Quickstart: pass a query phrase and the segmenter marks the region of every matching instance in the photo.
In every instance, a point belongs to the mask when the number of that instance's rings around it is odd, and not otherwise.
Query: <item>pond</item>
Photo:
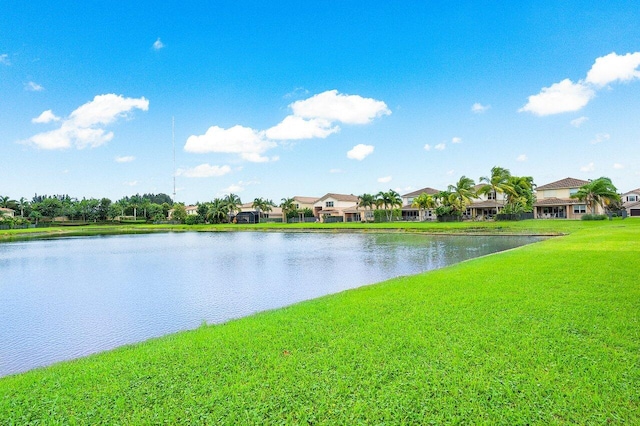
[[[195,328],[204,323],[213,324],[399,276],[414,274],[541,240],[535,237],[437,236],[396,234],[224,232],[220,233],[177,233],[65,238],[0,244],[0,377],[175,332]]]

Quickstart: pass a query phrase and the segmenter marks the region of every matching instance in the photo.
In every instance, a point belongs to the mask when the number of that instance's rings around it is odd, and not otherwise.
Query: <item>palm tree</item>
[[[461,216],[471,202],[471,199],[477,196],[477,192],[473,189],[475,182],[471,179],[463,175],[455,185],[449,185],[448,190],[451,194],[448,198],[451,205],[454,210],[459,215]]]
[[[211,223],[221,223],[228,218],[229,209],[227,204],[224,199],[216,198],[211,203],[207,203],[208,209],[206,215],[206,220]]]
[[[267,199],[259,198],[255,198],[252,204],[253,207],[257,210],[259,214],[259,218],[262,218],[264,213],[272,211],[272,208],[274,205],[273,201]]]
[[[436,207],[436,201],[434,197],[426,193],[422,193],[417,197],[413,200],[412,207],[418,207],[420,211],[420,220],[423,221],[425,220],[424,215],[425,210],[432,209]]]
[[[8,196],[0,196],[0,207],[7,208],[13,208],[17,205],[17,201],[13,200]]]
[[[497,195],[498,193],[515,195],[513,187],[510,182],[511,174],[507,169],[501,167],[495,166],[491,169],[491,177],[480,177],[480,182],[485,184],[478,190],[478,194],[495,194],[496,210],[496,214],[498,213],[497,204]],[[503,199],[503,208],[504,206],[504,197]]]
[[[402,200],[399,193],[392,189],[386,192],[381,191],[375,196],[377,197],[376,204],[378,206],[384,206],[388,222],[391,221],[394,207],[398,206],[402,206]]]
[[[18,202],[18,208],[19,208],[21,213],[21,217],[24,217],[24,209],[29,206],[29,202],[23,197],[22,196]]]
[[[296,210],[295,204],[295,200],[292,199],[294,198],[282,198],[282,203],[278,206],[282,209],[283,219],[283,223],[287,223],[287,214],[292,211]]]
[[[376,204],[376,200],[375,196],[371,194],[366,193],[359,196],[358,207],[361,207],[365,209],[365,213],[366,213],[366,209],[372,210],[374,205]]]
[[[518,212],[522,206],[521,211],[529,212],[532,211],[535,198],[533,191],[535,185],[533,181],[533,177],[527,176],[523,177],[517,176],[510,176],[509,183],[513,189],[512,193],[506,193],[506,199],[507,205],[511,207],[512,212]]]
[[[584,185],[574,194],[570,195],[571,198],[575,198],[586,203],[590,208],[592,214],[595,214],[597,205],[603,206],[607,204],[620,201],[620,197],[617,191],[617,189],[609,178],[605,177],[601,177]]]
[[[229,219],[230,220],[232,215],[236,212],[242,211],[240,205],[242,204],[239,196],[235,194],[231,193],[224,197],[223,201],[226,203],[228,211]]]

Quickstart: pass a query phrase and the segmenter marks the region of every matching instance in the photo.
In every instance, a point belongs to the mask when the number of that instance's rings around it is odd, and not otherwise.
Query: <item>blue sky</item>
[[[235,2],[31,2],[7,2],[0,17],[0,195],[31,198],[35,193],[118,199],[136,193],[173,193],[172,116],[175,120],[177,202],[196,203],[234,192],[247,202],[259,197],[321,196],[328,192],[360,194],[392,189],[404,193],[427,186],[444,189],[464,174],[477,180],[496,165],[508,168],[515,175],[531,175],[539,186],[568,176],[585,179],[609,176],[622,192],[640,187],[640,9],[634,2],[540,1],[535,2],[427,1],[377,3],[365,2]]]

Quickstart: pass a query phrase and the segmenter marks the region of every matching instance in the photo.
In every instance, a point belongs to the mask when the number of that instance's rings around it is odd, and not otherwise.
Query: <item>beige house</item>
[[[413,221],[419,221],[434,220],[437,218],[434,210],[430,209],[423,212],[424,217],[420,217],[420,209],[412,206],[414,199],[424,193],[432,196],[440,192],[439,190],[428,187],[420,189],[403,195],[401,195],[402,201],[402,207],[401,212],[402,216],[402,220]]]
[[[490,192],[476,195],[471,201],[464,216],[467,218],[476,220],[493,219],[503,208],[506,203],[506,197],[504,193],[493,191]],[[473,187],[473,189],[476,193],[482,189],[487,184],[478,184]]]
[[[540,186],[536,188],[536,201],[534,205],[535,218],[557,218],[580,219],[584,214],[589,213],[589,208],[584,201],[569,197],[578,192],[581,186],[589,183],[589,181],[578,179],[568,177],[564,179]],[[604,212],[601,206],[597,204],[596,209],[596,214],[602,214]]]
[[[261,219],[278,220],[282,220],[283,217],[282,210],[280,207],[273,206],[271,211],[265,212],[261,212]],[[258,210],[253,207],[253,202],[249,202],[240,205],[240,212],[254,212]]]
[[[325,221],[332,222],[349,221],[362,220],[359,216],[365,209],[358,209],[359,197],[352,195],[329,193],[316,201],[313,206],[314,216],[324,223]]]
[[[295,207],[298,210],[309,209],[313,211],[314,209],[314,205],[319,199],[320,198],[316,197],[294,196],[293,198]]]
[[[5,217],[15,217],[15,211],[12,209],[2,207],[1,209],[0,207],[0,217],[4,216]]]
[[[623,206],[629,216],[640,217],[640,188],[628,192],[621,195],[621,199],[623,203]]]
[[[194,205],[188,205],[190,206],[186,206],[185,209],[187,216],[193,215],[197,215],[197,212],[198,206]]]

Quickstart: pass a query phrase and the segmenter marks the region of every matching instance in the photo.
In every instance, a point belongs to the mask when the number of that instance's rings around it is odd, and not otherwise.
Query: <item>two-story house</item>
[[[493,191],[485,193],[477,193],[487,184],[478,184],[473,187],[473,189],[477,194],[471,201],[464,216],[476,220],[491,219],[495,217],[504,206],[506,203],[506,197],[504,193]]]
[[[314,216],[323,222],[342,221],[361,221],[361,214],[365,210],[358,207],[359,197],[354,195],[329,193],[316,201],[313,206]]]
[[[623,206],[626,210],[629,216],[640,217],[640,188],[633,190],[626,193],[622,194],[621,199],[623,203]]]
[[[420,209],[417,207],[413,207],[414,200],[422,194],[427,194],[433,196],[441,191],[430,187],[426,187],[421,189],[402,195],[402,208],[401,212],[402,216],[402,220],[413,221],[435,220],[436,217],[434,209],[428,209],[423,212],[423,217],[420,217]]]
[[[564,179],[540,186],[536,188],[536,201],[534,205],[535,218],[557,218],[580,219],[584,214],[589,213],[589,207],[586,203],[575,198],[571,198],[571,195],[577,193],[582,186],[589,183],[589,181],[578,179],[568,177]],[[603,209],[599,204],[596,208],[596,214],[603,214]]]

